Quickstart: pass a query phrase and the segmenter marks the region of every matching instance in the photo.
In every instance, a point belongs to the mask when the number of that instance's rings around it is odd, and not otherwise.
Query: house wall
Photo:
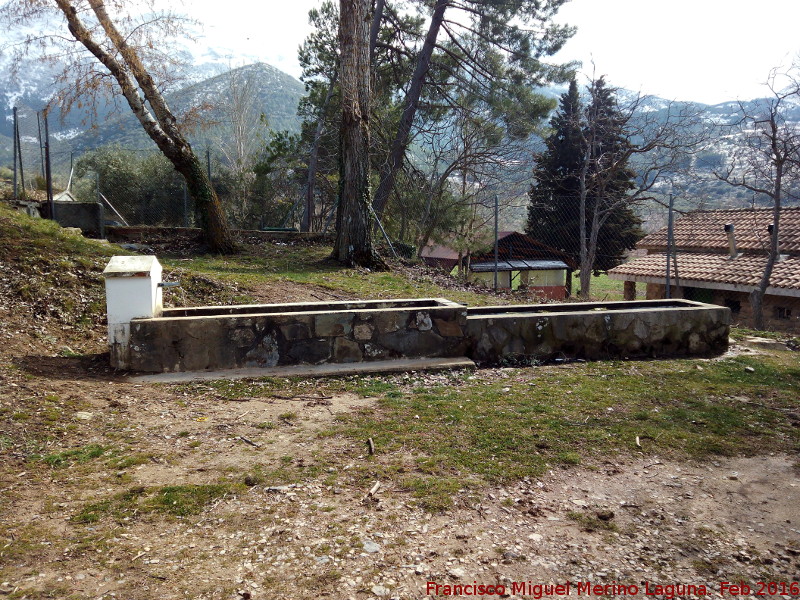
[[[800,298],[781,296],[769,295],[764,298],[763,308],[765,325],[768,330],[783,331],[790,333],[800,333]],[[731,308],[731,316],[732,324],[747,327],[752,327],[753,314],[748,293],[719,290],[708,290],[711,295],[710,303]],[[665,298],[665,285],[649,283],[647,287],[646,299],[658,299]],[[672,298],[678,299],[690,297],[692,292],[682,287],[672,286],[671,292]]]
[[[566,289],[564,285],[559,286],[530,286],[526,289],[538,298],[561,301],[566,299]]]
[[[498,287],[504,289],[518,289],[523,286],[527,286],[529,290],[537,291],[538,295],[552,299],[566,299],[565,282],[566,271],[555,269],[551,270],[498,271]],[[471,273],[470,277],[474,281],[490,287],[494,287],[494,272],[480,272],[478,273]],[[542,293],[538,294],[539,289]]]
[[[477,283],[483,284],[488,287],[494,287],[494,272],[480,272],[471,274],[471,279]],[[510,280],[513,272],[507,271],[498,271],[498,288],[504,289],[508,289],[511,287]]]
[[[524,271],[520,272],[521,284],[533,287],[542,287],[546,286],[550,287],[557,286],[564,287],[565,283],[565,277],[566,271],[562,270],[554,269],[552,270],[544,270]]]

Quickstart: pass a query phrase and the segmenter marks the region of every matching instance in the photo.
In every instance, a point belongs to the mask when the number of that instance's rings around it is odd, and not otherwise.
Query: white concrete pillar
[[[162,277],[162,267],[154,256],[113,256],[104,270],[108,324],[108,337],[112,367],[123,369],[129,368],[130,321],[136,318],[153,318],[161,315],[163,310],[162,289],[160,285]]]

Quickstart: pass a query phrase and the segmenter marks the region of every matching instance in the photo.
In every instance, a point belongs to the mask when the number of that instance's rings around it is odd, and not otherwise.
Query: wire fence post
[[[499,248],[499,198],[497,194],[495,194],[494,199],[494,291],[498,292],[498,270]]]
[[[672,253],[673,235],[673,207],[674,197],[671,191],[669,195],[668,216],[668,233],[666,261],[666,278],[665,299],[671,299],[670,265]]]
[[[13,108],[13,152],[14,156],[13,167],[13,198],[15,202],[18,198],[17,193],[17,152],[18,148],[17,143],[17,133],[18,129],[17,118],[17,108],[15,105]]]

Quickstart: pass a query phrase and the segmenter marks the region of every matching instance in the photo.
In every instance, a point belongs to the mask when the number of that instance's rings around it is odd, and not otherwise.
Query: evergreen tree
[[[582,236],[586,253],[584,257],[593,272],[605,271],[623,262],[626,251],[633,248],[642,235],[641,221],[625,199],[634,188],[635,173],[628,164],[629,142],[624,130],[625,119],[617,107],[613,92],[602,78],[592,83],[590,105],[583,109],[576,82],[572,81],[568,91],[561,97],[559,110],[551,120],[552,132],[545,141],[545,149],[535,156],[534,182],[529,193],[530,200],[526,230],[533,238],[568,253],[576,263],[581,263]],[[581,205],[583,201],[585,210],[584,225],[581,228]]]
[[[579,216],[580,187],[579,176],[584,154],[584,143],[581,128],[582,118],[582,106],[576,82],[572,80],[566,93],[561,96],[559,109],[549,122],[553,132],[545,139],[545,150],[535,155],[534,182],[529,193],[530,200],[526,232],[539,241],[566,253],[578,262],[580,243],[578,222]]]
[[[586,172],[586,199],[588,264],[595,273],[607,270],[624,262],[626,251],[634,249],[636,242],[644,236],[641,227],[642,221],[632,209],[629,201],[630,195],[636,188],[636,173],[630,165],[633,144],[626,132],[628,117],[619,109],[613,89],[608,87],[602,76],[590,86],[591,102],[587,110],[583,134],[589,149],[584,155],[584,161],[589,160]],[[582,287],[588,287],[588,273],[581,273]]]

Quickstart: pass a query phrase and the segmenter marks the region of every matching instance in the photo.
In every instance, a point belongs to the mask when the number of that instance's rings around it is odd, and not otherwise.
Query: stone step
[[[135,383],[180,383],[194,381],[272,377],[332,377],[350,375],[420,371],[428,371],[462,369],[473,369],[477,365],[467,357],[452,357],[450,358],[408,358],[352,363],[328,363],[316,365],[294,365],[266,368],[244,368],[196,372],[159,373],[126,377],[127,381]]]

